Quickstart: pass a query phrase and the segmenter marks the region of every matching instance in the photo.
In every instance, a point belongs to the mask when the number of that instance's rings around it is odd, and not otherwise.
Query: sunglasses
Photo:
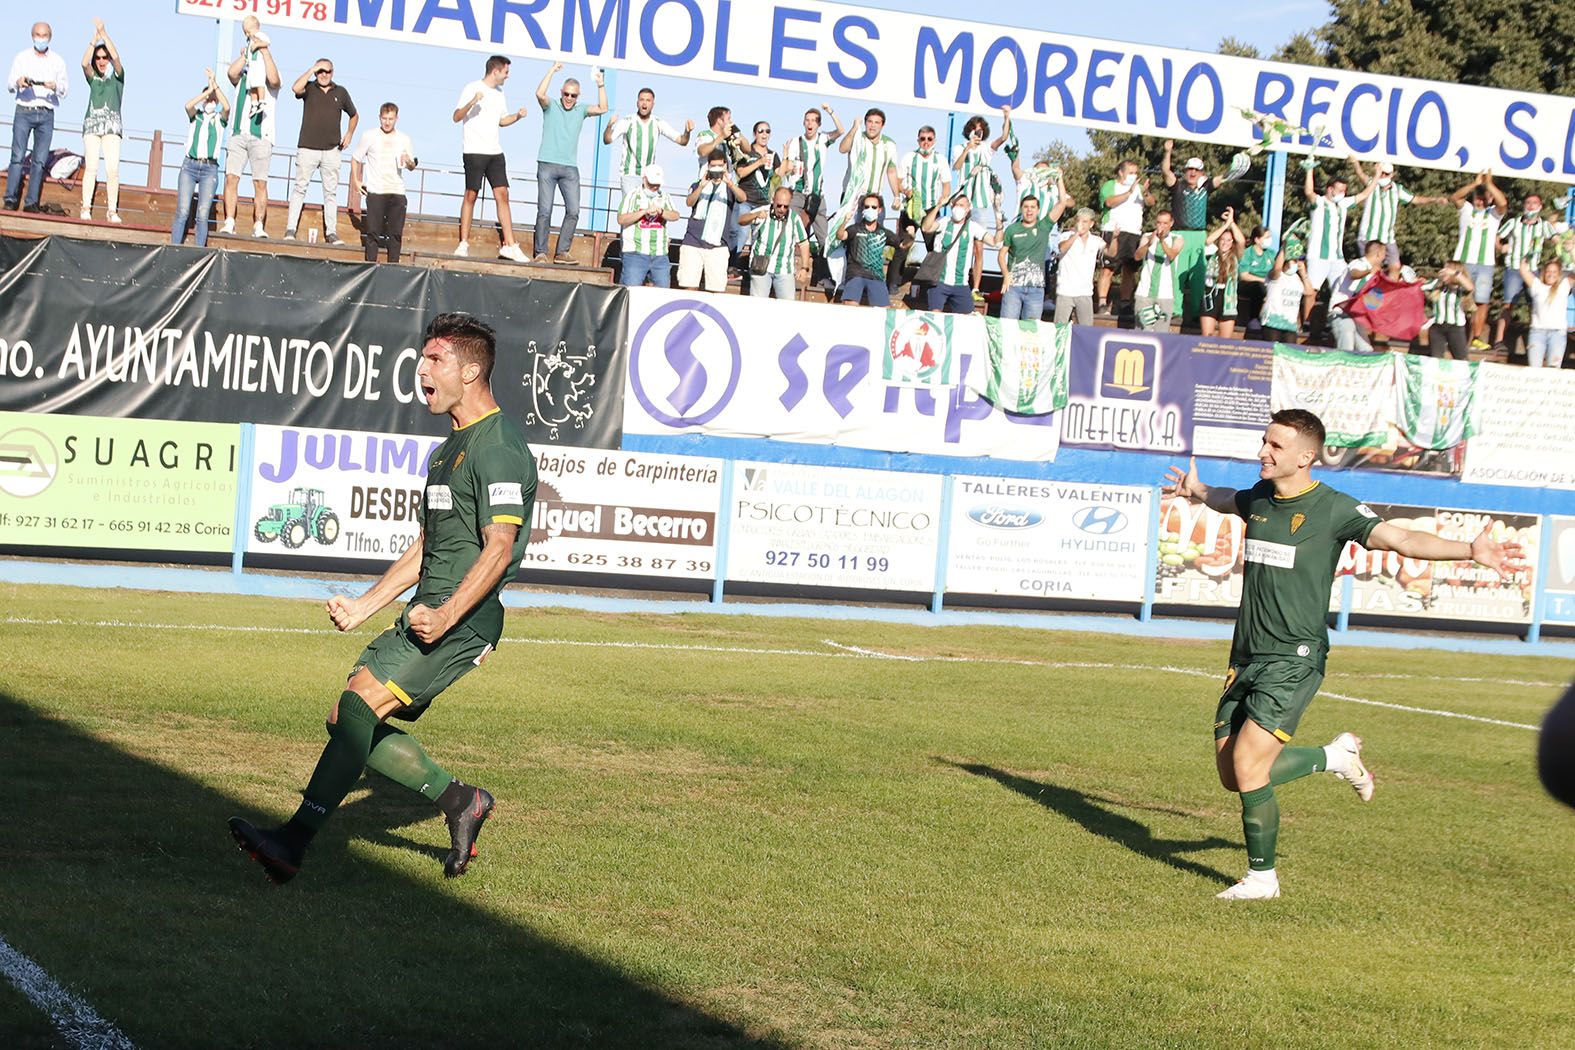
[[[935,141],[934,136],[920,136],[918,141],[922,143],[933,142]]]
[[[332,76],[334,71],[330,69],[324,70],[319,69],[317,73],[318,76]]]
[[[562,97],[570,99],[575,99],[579,97],[579,93],[571,93],[566,91],[562,93]]]

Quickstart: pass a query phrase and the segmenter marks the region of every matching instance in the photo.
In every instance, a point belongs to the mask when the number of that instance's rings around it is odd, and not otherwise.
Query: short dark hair
[[[1312,439],[1316,446],[1322,450],[1326,442],[1326,433],[1324,425],[1318,416],[1306,409],[1282,409],[1271,414],[1271,422],[1291,428],[1303,437]]]
[[[382,103],[379,109],[379,114],[387,113],[391,112],[396,114],[400,111],[398,105],[391,101]]]
[[[1249,241],[1255,241],[1265,233],[1269,232],[1267,227],[1260,224],[1254,226],[1248,238]]]
[[[990,132],[989,123],[981,116],[975,115],[965,122],[963,133],[964,138],[970,137],[976,128],[980,130],[981,134],[981,138],[988,137]]]
[[[1328,180],[1325,186],[1325,192],[1335,184],[1348,185],[1348,181],[1344,176],[1335,175]]]
[[[724,147],[719,146],[714,148],[707,156],[707,164],[716,161],[726,163],[728,155]]]
[[[435,339],[445,339],[464,363],[477,363],[482,369],[482,380],[490,382],[496,356],[496,337],[493,329],[474,315],[463,312],[448,312],[437,315],[430,321],[423,335],[423,345]]]
[[[872,116],[878,116],[884,124],[887,118],[885,113],[881,108],[872,107],[865,112],[864,117],[866,120]]]
[[[716,106],[711,108],[708,113],[707,122],[708,126],[713,126],[721,119],[723,115],[730,113],[730,108],[725,106]]]
[[[642,87],[637,93],[637,98],[642,95],[651,95],[654,101],[654,90],[648,87]]]
[[[1171,210],[1163,208],[1155,212],[1155,217],[1156,221],[1160,216],[1170,216],[1174,221],[1174,216]]]
[[[499,55],[494,55],[488,58],[485,68],[485,73],[489,74],[497,70],[511,65],[511,60],[505,56]]]
[[[819,124],[823,119],[820,111],[818,108],[811,108],[805,111],[804,116],[807,117],[813,115]]]

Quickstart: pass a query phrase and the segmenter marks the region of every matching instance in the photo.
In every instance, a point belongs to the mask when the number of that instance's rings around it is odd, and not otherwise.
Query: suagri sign
[[[1575,100],[1133,44],[810,0],[325,0],[271,5],[209,0],[177,0],[180,13],[238,18],[248,6],[267,24],[547,60],[554,59],[783,90],[825,92],[861,102],[995,110],[1009,104],[1018,118],[1247,146],[1260,135],[1243,110],[1279,118],[1294,129],[1282,141],[1293,152],[1321,151],[1428,167],[1575,176]]]

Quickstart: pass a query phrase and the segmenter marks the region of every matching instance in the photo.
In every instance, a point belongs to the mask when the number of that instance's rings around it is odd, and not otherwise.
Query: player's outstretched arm
[[[359,598],[352,599],[342,595],[336,595],[327,600],[327,611],[336,628],[342,632],[353,630],[395,600],[419,580],[424,532],[419,532],[412,543],[374,585]]]
[[[1189,465],[1186,471],[1174,465],[1167,468],[1162,494],[1187,499],[1192,502],[1200,502],[1222,514],[1235,514],[1237,490],[1220,487],[1210,487],[1202,483],[1197,472],[1195,457],[1189,457]]]
[[[1486,527],[1471,542],[1447,540],[1428,533],[1405,529],[1390,523],[1381,523],[1373,529],[1365,546],[1371,550],[1393,551],[1413,560],[1442,561],[1473,561],[1497,572],[1505,580],[1526,567],[1522,545],[1515,541],[1497,541],[1492,538],[1490,527]]]
[[[513,545],[520,526],[505,522],[494,522],[482,527],[484,544],[478,558],[465,575],[449,600],[436,609],[418,604],[410,606],[408,619],[411,631],[419,640],[430,643],[442,637],[489,593],[511,566]]]

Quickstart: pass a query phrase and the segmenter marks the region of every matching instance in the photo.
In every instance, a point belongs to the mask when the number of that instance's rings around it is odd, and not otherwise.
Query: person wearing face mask
[[[938,207],[927,214],[922,228],[925,233],[939,231],[936,250],[943,256],[940,276],[936,286],[929,291],[928,302],[930,310],[951,313],[974,313],[974,298],[968,279],[976,245],[999,248],[1002,244],[1001,223],[997,221],[997,229],[987,233],[983,226],[972,218],[971,200],[966,192],[958,192],[952,197],[949,217],[944,224],[938,220]]]
[[[768,205],[748,213],[739,220],[743,225],[759,224],[750,256],[750,296],[768,298],[774,291],[777,298],[791,300],[796,298],[798,288],[807,285],[810,272],[809,234],[800,212],[792,208],[793,192],[787,186],[778,186]]]
[[[1308,223],[1306,249],[1306,276],[1316,292],[1327,285],[1332,289],[1339,283],[1346,267],[1344,245],[1347,218],[1353,206],[1366,201],[1376,188],[1376,182],[1370,182],[1354,197],[1347,195],[1348,184],[1343,177],[1334,176],[1329,179],[1322,194],[1315,192],[1314,167],[1305,168],[1304,195],[1308,202]],[[1309,320],[1316,296],[1303,298],[1303,324]]]
[[[700,287],[703,279],[706,290],[716,293],[726,292],[728,256],[725,236],[734,203],[744,199],[744,194],[735,181],[729,168],[726,148],[718,145],[711,153],[699,179],[693,184],[686,200],[692,213],[679,248],[678,283],[681,288],[693,290]]]
[[[1364,204],[1357,231],[1357,252],[1365,254],[1367,243],[1376,241],[1386,246],[1384,265],[1394,267],[1400,264],[1400,255],[1397,239],[1398,213],[1401,205],[1412,204],[1420,205],[1449,203],[1449,198],[1415,195],[1395,180],[1393,163],[1380,162],[1371,177],[1358,159],[1352,157],[1351,162],[1364,185],[1371,185],[1373,190]]]
[[[1118,294],[1121,305],[1132,301],[1136,272],[1135,251],[1144,227],[1144,206],[1155,203],[1147,179],[1139,180],[1139,164],[1134,160],[1124,160],[1119,164],[1114,178],[1106,181],[1100,186],[1099,197],[1102,209],[1101,228],[1110,247],[1107,251],[1097,280],[1101,312],[1119,313],[1118,304],[1111,303],[1110,290],[1113,274],[1119,270],[1121,280]]]
[[[670,288],[670,269],[668,223],[679,217],[671,199],[663,189],[664,171],[660,165],[648,164],[643,168],[640,188],[624,195],[618,207],[617,221],[622,230],[620,284],[631,287],[643,287],[648,277],[657,288]]]
[[[1254,226],[1239,264],[1238,307],[1237,328],[1244,333],[1256,331],[1260,323],[1259,317],[1264,303],[1266,284],[1274,264],[1275,255],[1271,248],[1273,234],[1263,225]]]
[[[114,225],[122,222],[118,212],[120,155],[123,132],[122,107],[124,84],[124,70],[117,50],[101,20],[94,19],[94,32],[83,58],[82,67],[88,83],[89,101],[83,124],[83,137],[85,154],[82,172],[82,201],[79,218],[91,220],[99,156],[103,155],[107,179],[107,220]]]
[[[53,135],[55,111],[68,92],[68,71],[64,59],[51,49],[52,31],[48,23],[38,22],[32,25],[32,45],[18,53],[11,65],[6,89],[17,97],[12,126],[11,152],[3,205],[9,210],[16,210],[21,203],[27,212],[37,212]],[[31,145],[31,161],[26,170],[26,196],[23,202],[24,157],[29,154],[29,141]]]
[[[1499,352],[1507,352],[1505,339],[1508,319],[1515,302],[1526,298],[1525,284],[1519,272],[1520,263],[1526,262],[1534,267],[1540,262],[1545,244],[1550,237],[1565,232],[1569,227],[1563,220],[1551,221],[1545,216],[1541,196],[1533,193],[1524,198],[1522,211],[1501,224],[1498,232],[1499,248],[1504,260],[1503,304],[1495,326],[1493,349]]]
[[[1106,242],[1093,230],[1096,214],[1090,208],[1081,208],[1075,214],[1074,229],[1060,236],[1055,299],[1055,323],[1064,324],[1072,321],[1075,311],[1076,323],[1084,326],[1093,324],[1095,271],[1102,255],[1107,249]]]
[[[175,211],[171,234],[171,244],[181,244],[184,240],[193,194],[197,196],[195,243],[198,247],[206,246],[209,229],[209,220],[219,175],[219,158],[230,110],[229,103],[209,68],[206,86],[184,105],[189,125],[186,147],[178,182]]]
[[[1489,348],[1484,337],[1493,290],[1499,229],[1507,210],[1507,199],[1493,181],[1491,172],[1484,170],[1450,197],[1459,211],[1459,234],[1453,260],[1462,264],[1470,275],[1475,287],[1474,297],[1477,307],[1471,318],[1471,348],[1480,351]]]
[[[885,227],[883,202],[879,194],[869,193],[862,198],[854,221],[842,225],[837,232],[838,239],[843,243],[846,262],[845,276],[839,295],[839,302],[856,306],[864,299],[870,306],[889,307],[891,302],[886,280],[887,251],[904,252],[913,242],[912,230],[901,236]]]

